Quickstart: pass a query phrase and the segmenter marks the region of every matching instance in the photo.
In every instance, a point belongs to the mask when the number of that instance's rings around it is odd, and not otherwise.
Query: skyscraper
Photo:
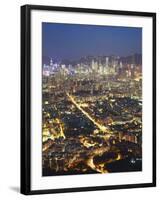
[[[106,57],[106,65],[107,69],[109,65],[109,59],[110,58]]]

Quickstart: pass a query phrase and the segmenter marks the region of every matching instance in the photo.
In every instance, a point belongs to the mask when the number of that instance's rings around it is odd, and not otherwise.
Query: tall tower
[[[130,68],[131,78],[134,78],[135,72],[134,73],[135,69],[135,68],[134,64],[131,64],[131,70]]]
[[[93,71],[95,67],[94,59],[93,59],[91,64],[92,68]]]
[[[123,64],[121,60],[120,65],[121,70],[123,68]]]
[[[119,75],[121,76],[123,73],[123,65],[122,60],[119,65],[118,72]]]
[[[110,58],[106,57],[106,67],[110,66],[109,65],[109,59]]]
[[[50,61],[50,65],[52,68],[53,64],[53,61],[51,57]]]

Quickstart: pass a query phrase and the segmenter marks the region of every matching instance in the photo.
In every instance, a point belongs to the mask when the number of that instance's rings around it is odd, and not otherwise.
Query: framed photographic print
[[[147,187],[156,186],[156,13],[78,8],[31,5],[23,5],[21,9],[21,194],[36,194],[83,191],[130,188]]]

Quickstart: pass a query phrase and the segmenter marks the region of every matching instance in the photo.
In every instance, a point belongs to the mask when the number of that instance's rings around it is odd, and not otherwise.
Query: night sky
[[[127,56],[136,53],[142,53],[142,28],[126,27],[109,26],[89,25],[68,24],[52,23],[42,23],[42,51],[44,57],[52,58],[58,60],[66,59],[75,60],[80,58],[84,56],[93,55],[91,56],[112,55]]]

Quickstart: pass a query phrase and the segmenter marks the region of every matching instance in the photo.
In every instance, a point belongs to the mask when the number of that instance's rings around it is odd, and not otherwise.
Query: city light
[[[106,127],[102,125],[95,121],[95,119],[94,119],[85,111],[81,108],[81,107],[74,99],[71,95],[68,94],[70,93],[66,93],[69,98],[78,109],[89,119],[103,132],[107,132],[107,131]]]
[[[128,171],[142,171],[142,66],[140,61],[135,61],[135,55],[133,55],[131,60],[123,58],[119,56],[86,57],[80,61],[65,63],[57,62],[51,59],[49,65],[44,64],[43,68],[42,87],[43,94],[42,99],[42,159],[43,175],[54,175],[69,174],[127,172]]]

